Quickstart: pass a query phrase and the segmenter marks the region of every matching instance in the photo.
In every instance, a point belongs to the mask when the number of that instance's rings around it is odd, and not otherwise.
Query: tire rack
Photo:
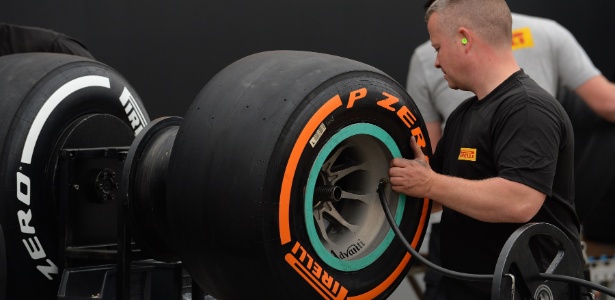
[[[104,272],[104,277],[114,276],[116,285],[100,282],[87,282],[100,290],[101,299],[111,299],[115,293],[115,299],[120,300],[134,299],[135,289],[145,290],[141,299],[145,300],[166,299],[182,299],[182,294],[191,293],[193,299],[204,299],[204,292],[191,279],[183,269],[181,263],[165,263],[147,259],[134,243],[126,225],[128,215],[122,197],[116,194],[119,185],[102,186],[98,181],[92,182],[92,173],[102,174],[106,172],[114,178],[121,178],[122,167],[128,153],[129,147],[119,147],[115,148],[61,149],[58,161],[58,189],[59,225],[58,232],[65,235],[60,238],[61,244],[59,256],[62,260],[60,267],[64,270],[57,299],[88,299],[97,294],[70,296],[72,278],[84,272]],[[82,224],[83,218],[77,219],[76,215],[84,209],[93,209],[93,206],[102,207],[107,214],[106,219],[113,219],[113,213],[117,216],[116,226],[99,222],[105,219],[104,215],[90,223]],[[83,242],[83,237],[91,226],[98,226],[94,231],[101,232],[108,237],[117,228],[116,243],[96,243],[88,244]],[[158,289],[154,294],[144,289],[158,288],[170,285],[170,287],[161,293]],[[161,284],[151,284],[153,271],[163,275],[156,275]],[[105,183],[113,183],[112,179]],[[119,184],[120,180],[114,181]]]

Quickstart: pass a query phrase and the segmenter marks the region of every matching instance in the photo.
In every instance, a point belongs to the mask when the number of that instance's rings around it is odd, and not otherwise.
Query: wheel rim
[[[387,222],[376,191],[380,178],[388,178],[389,161],[394,157],[401,157],[401,152],[391,136],[381,128],[369,123],[357,123],[343,128],[329,139],[319,153],[310,171],[305,193],[304,211],[309,239],[318,256],[330,266],[341,271],[353,271],[362,269],[370,265],[380,257],[394,239],[394,235]],[[401,221],[405,205],[405,195],[399,195],[389,190],[388,195],[389,203],[397,224]]]

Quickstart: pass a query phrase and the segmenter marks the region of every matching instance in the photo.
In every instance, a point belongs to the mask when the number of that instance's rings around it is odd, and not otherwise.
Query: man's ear
[[[466,28],[464,27],[460,27],[457,32],[458,42],[462,44],[466,50],[467,51],[470,49],[474,41],[473,36],[470,31]]]

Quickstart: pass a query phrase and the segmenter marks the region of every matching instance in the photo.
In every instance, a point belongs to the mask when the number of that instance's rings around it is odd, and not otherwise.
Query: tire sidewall
[[[84,60],[67,63],[45,73],[25,95],[19,95],[11,101],[21,101],[6,137],[1,159],[1,170],[7,174],[3,183],[3,215],[2,222],[6,239],[8,272],[8,296],[23,299],[39,299],[57,295],[64,259],[60,256],[64,231],[59,225],[59,199],[53,186],[56,167],[58,141],[73,121],[92,114],[107,114],[119,117],[137,133],[150,121],[136,93],[120,75],[104,65],[93,61]],[[55,57],[41,57],[42,61]]]
[[[404,90],[388,77],[369,72],[340,75],[333,80],[334,84],[325,84],[305,106],[297,108],[292,124],[288,124],[289,132],[298,132],[298,137],[281,140],[274,153],[283,153],[279,160],[287,159],[286,167],[277,173],[277,181],[282,183],[278,191],[280,205],[277,237],[282,243],[272,246],[282,250],[280,256],[284,258],[284,267],[292,267],[294,272],[281,272],[300,284],[292,284],[293,290],[302,285],[305,293],[315,293],[331,299],[343,296],[363,298],[380,298],[392,293],[410,266],[410,257],[398,239],[389,239],[387,248],[377,258],[360,270],[346,271],[327,263],[322,251],[315,249],[306,229],[310,223],[306,218],[305,195],[308,176],[319,153],[334,135],[344,129],[357,124],[370,124],[388,133],[393,139],[402,157],[413,158],[413,153],[409,146],[411,136],[417,136],[424,154],[428,157],[431,152],[425,126],[417,108]],[[406,198],[401,196],[399,201],[405,204],[403,216],[398,225],[415,248],[422,240],[430,206],[427,199]],[[324,132],[318,138],[313,129],[316,124]],[[356,281],[357,273],[363,273],[362,280]],[[276,168],[271,168],[271,175],[276,173]],[[378,185],[374,181],[374,192]],[[306,135],[310,139],[306,145]],[[293,160],[298,154],[300,159]]]

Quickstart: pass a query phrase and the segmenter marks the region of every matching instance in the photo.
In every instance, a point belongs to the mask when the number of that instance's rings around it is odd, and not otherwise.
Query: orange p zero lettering
[[[390,111],[396,111],[396,109],[390,106],[399,102],[399,99],[385,92],[382,92],[383,95],[387,97],[388,98],[382,99],[384,100],[377,101],[377,105],[378,105]]]
[[[354,104],[355,101],[365,97],[367,94],[367,89],[365,88],[361,88],[350,93],[349,97],[348,104],[347,108],[351,108],[355,105]]]
[[[305,250],[300,244],[299,242],[296,242],[290,253],[286,254],[285,259],[288,264],[309,284],[325,299],[336,300],[341,300],[346,299],[348,292],[346,288],[344,287],[325,271],[322,268]]]
[[[414,136],[416,137],[417,145],[423,148],[426,147],[427,144],[424,136],[420,127],[417,127],[411,130],[412,136]]]
[[[461,148],[458,160],[471,161],[476,161],[477,150],[472,148]]]
[[[512,35],[512,51],[525,48],[530,48],[534,47],[533,37],[531,31],[529,27],[525,27],[519,29],[513,30]]]
[[[403,121],[408,128],[411,128],[414,124],[417,119],[409,109],[405,106],[402,106],[397,112],[398,117]]]

